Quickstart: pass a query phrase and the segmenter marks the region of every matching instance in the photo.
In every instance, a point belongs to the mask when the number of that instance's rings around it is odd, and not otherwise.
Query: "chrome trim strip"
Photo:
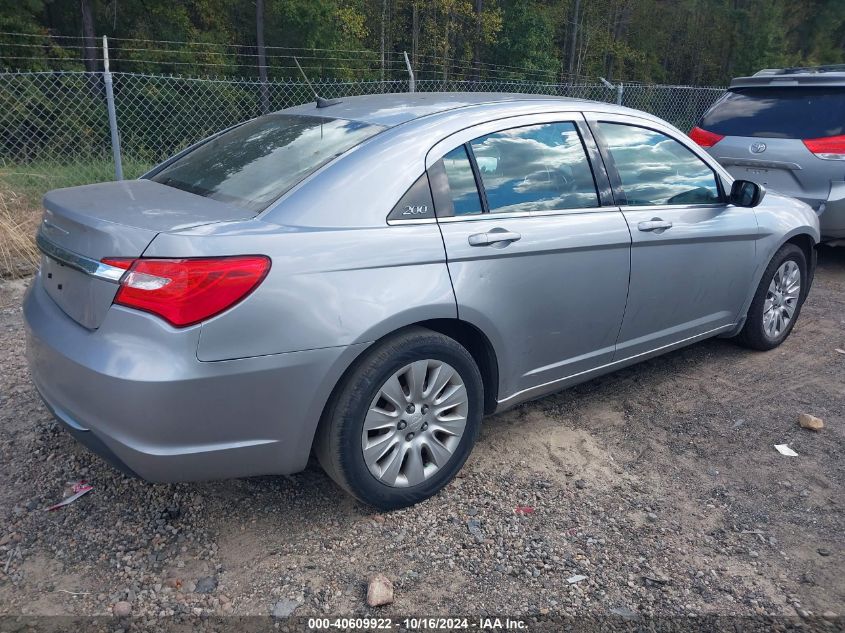
[[[608,205],[602,206],[598,205],[591,207],[578,207],[566,209],[535,211],[530,212],[531,217],[557,216],[570,215],[577,215],[601,212],[618,212],[619,208],[615,205]]]
[[[64,235],[69,235],[69,232],[63,228],[49,221],[48,219],[44,218],[42,221],[42,225],[46,228],[58,231]]]
[[[122,276],[126,273],[125,269],[105,264],[70,251],[52,242],[39,232],[36,236],[36,245],[43,254],[64,265],[94,277],[117,284]]]
[[[433,224],[437,222],[436,218],[419,218],[415,219],[401,219],[387,220],[387,224],[391,226],[399,225],[416,224]]]
[[[499,405],[504,404],[521,396],[528,393],[537,391],[541,393],[545,393],[545,389],[557,383],[564,382],[583,375],[599,371],[645,356],[659,352],[664,350],[709,337],[723,331],[727,331],[735,327],[736,324],[729,324],[683,339],[662,346],[589,369],[522,390],[511,395],[506,398],[497,401]]]
[[[597,206],[595,207],[583,207],[567,209],[535,211],[509,212],[496,213],[496,212],[449,216],[437,218],[438,222],[443,223],[490,220],[502,220],[518,218],[528,218],[558,216],[577,215],[601,212],[619,212],[618,206]]]
[[[714,203],[698,203],[684,204],[662,205],[648,204],[650,205],[620,205],[618,208],[623,211],[643,211],[680,210],[687,210],[703,208],[708,209],[726,208],[730,204],[727,202],[716,202]]]
[[[502,220],[518,218],[525,218],[530,217],[529,212],[509,212],[507,213],[481,213],[447,216],[438,218],[438,222],[443,223],[465,222],[489,220]]]

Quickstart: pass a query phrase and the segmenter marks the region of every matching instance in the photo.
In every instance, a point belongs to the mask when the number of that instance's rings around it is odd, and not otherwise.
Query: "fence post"
[[[123,174],[119,135],[117,124],[112,77],[109,67],[109,62],[107,38],[104,34],[103,39],[103,47],[104,71],[103,75],[106,95],[108,116],[115,173],[115,180],[123,180]]]
[[[622,105],[623,101],[623,97],[624,87],[622,82],[620,81],[617,86],[617,105]]]
[[[409,75],[409,92],[414,94],[415,90],[415,76],[406,51],[403,51],[406,64]]]

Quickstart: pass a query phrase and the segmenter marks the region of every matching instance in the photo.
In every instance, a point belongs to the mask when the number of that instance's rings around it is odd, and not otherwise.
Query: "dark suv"
[[[750,180],[808,203],[818,213],[823,239],[834,240],[845,239],[845,65],[807,68],[765,69],[752,76],[733,79],[729,88],[704,115],[689,135],[738,179]]]

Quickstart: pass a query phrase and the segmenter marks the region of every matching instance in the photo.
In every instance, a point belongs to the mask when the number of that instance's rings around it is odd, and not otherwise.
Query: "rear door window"
[[[514,128],[477,138],[470,143],[485,192],[490,212],[532,212],[597,207],[599,202],[591,168],[582,142],[574,123],[562,122]]]
[[[841,135],[845,134],[845,88],[831,87],[752,87],[748,88],[736,88],[724,94],[702,118],[699,127],[724,136],[733,136],[796,139],[809,139]]]
[[[620,179],[626,204],[631,206],[689,204],[712,204],[720,201],[720,194],[715,175],[711,168],[689,149],[675,139],[651,129],[625,124],[601,122],[599,128]]]
[[[385,128],[361,122],[320,117],[274,114],[255,119],[226,132],[179,158],[152,176],[153,181],[253,211],[259,212],[299,182],[323,165]]]

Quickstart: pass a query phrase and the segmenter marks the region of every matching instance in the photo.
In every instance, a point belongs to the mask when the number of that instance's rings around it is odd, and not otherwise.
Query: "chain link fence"
[[[115,171],[110,133],[104,73],[66,72],[0,73],[0,183],[36,201],[46,191],[53,188],[113,179]],[[272,81],[266,84],[246,79],[203,79],[113,72],[114,104],[125,178],[137,177],[156,163],[216,131],[261,114],[262,91],[268,94],[271,111],[314,100],[312,92],[304,82]],[[617,103],[656,114],[687,131],[721,93],[723,89],[643,85],[609,86],[601,84],[554,84],[518,81],[458,81],[416,80],[417,92],[498,92],[544,94]],[[408,81],[350,81],[314,80],[313,87],[322,97],[337,98],[365,94],[408,91]]]

